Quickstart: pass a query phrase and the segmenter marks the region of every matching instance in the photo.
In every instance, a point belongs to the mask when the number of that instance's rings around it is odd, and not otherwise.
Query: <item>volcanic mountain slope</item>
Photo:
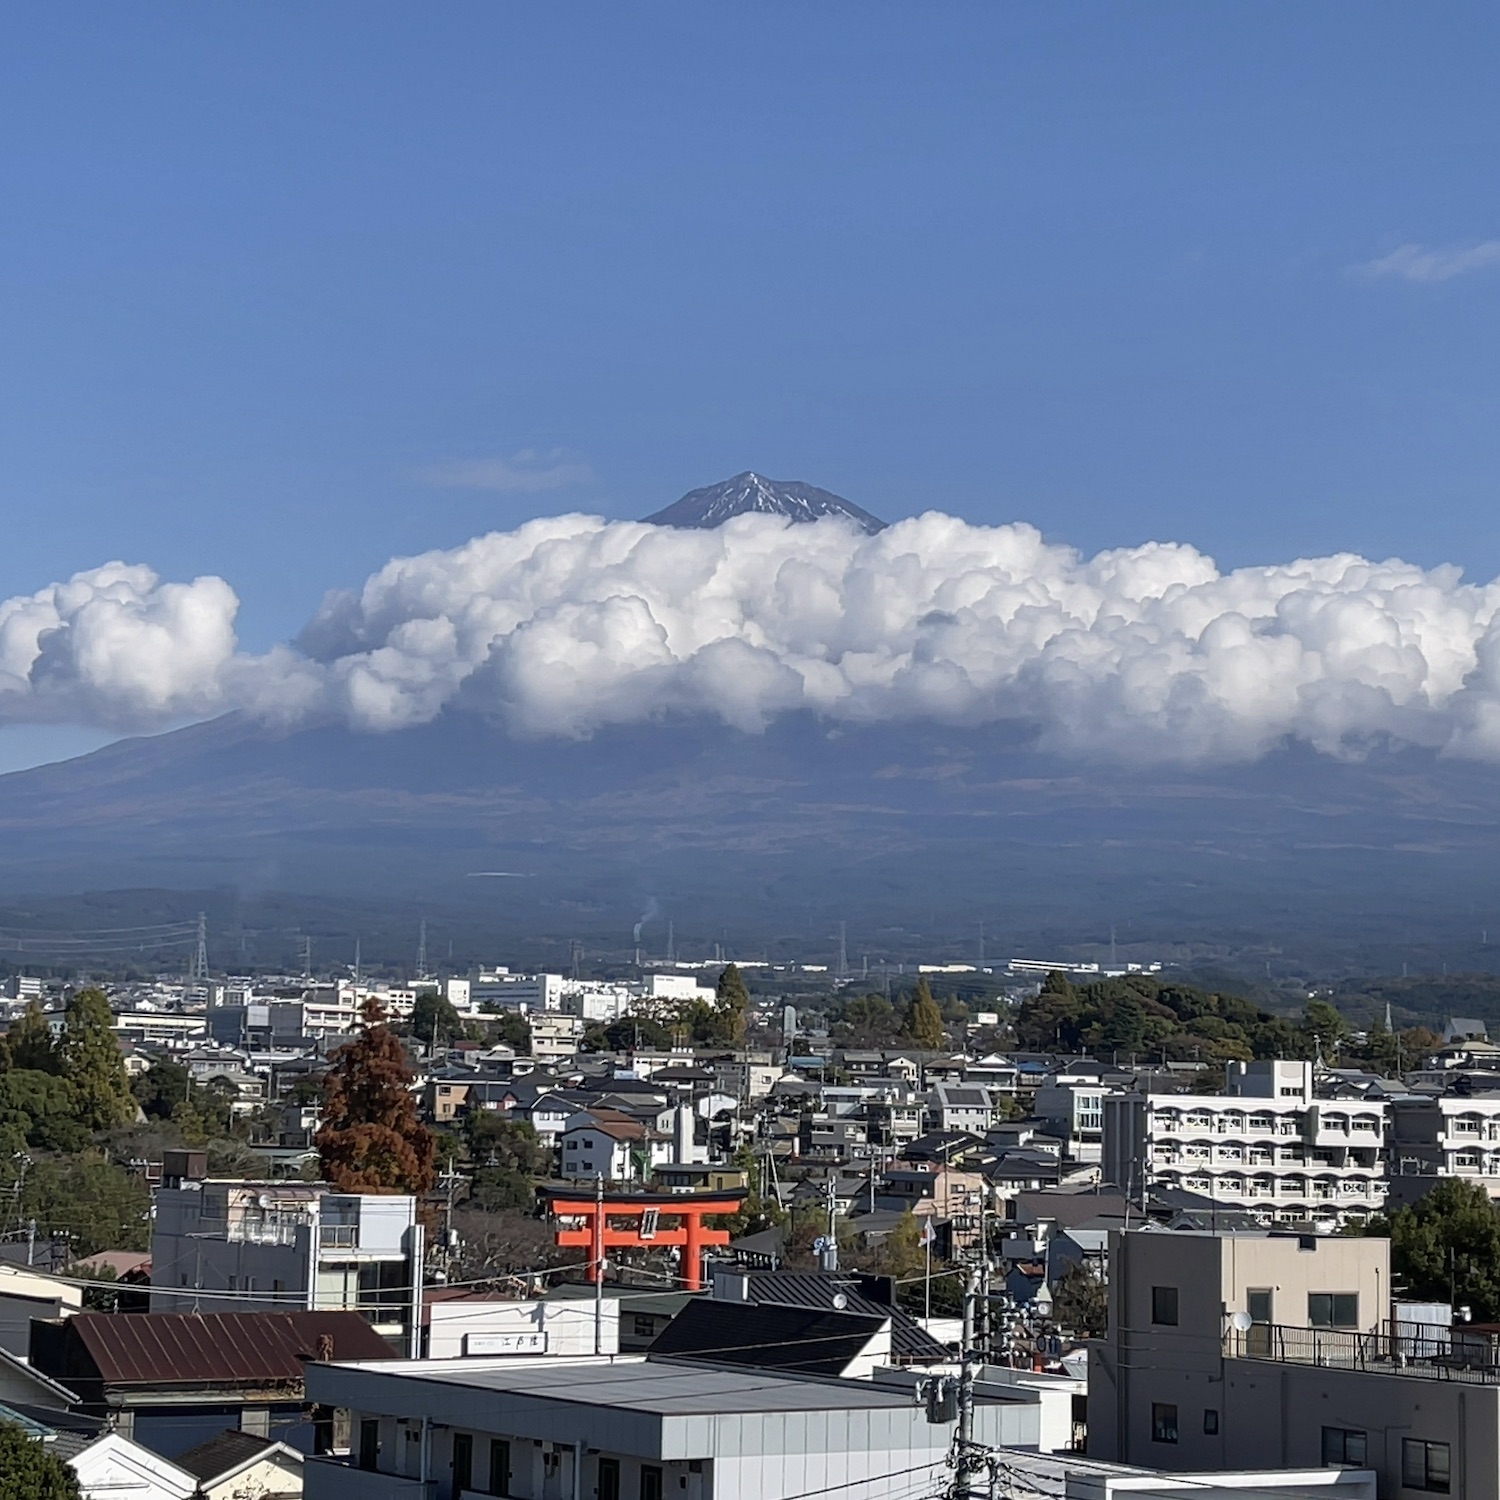
[[[849,521],[870,535],[884,529],[886,523],[853,503],[827,491],[802,482],[769,480],[749,470],[728,480],[690,492],[671,505],[643,519],[649,523],[682,528],[713,528],[738,515],[753,513],[780,515],[800,524],[830,516]]]
[[[968,954],[981,921],[997,951],[1119,940],[1168,954],[1206,943],[1221,952],[1326,954],[1329,968],[1391,969],[1439,951],[1454,966],[1481,964],[1480,930],[1500,931],[1500,784],[1489,770],[1402,753],[1348,765],[1295,750],[1232,771],[1109,770],[1059,763],[986,731],[874,730],[833,732],[812,718],[788,718],[756,737],[704,721],[638,726],[575,742],[522,742],[465,713],[384,737],[325,725],[284,734],[235,716],[0,778],[0,899],[128,887],[319,893],[329,899],[419,902],[425,912],[460,908],[487,923],[496,941],[527,931],[623,937],[645,909],[672,914],[680,939],[733,932],[746,946],[791,937],[815,947],[847,919],[852,950],[905,958],[943,941]]]

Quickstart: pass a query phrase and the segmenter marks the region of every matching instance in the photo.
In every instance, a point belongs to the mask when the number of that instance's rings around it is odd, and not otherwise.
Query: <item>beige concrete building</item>
[[[1374,1470],[1382,1500],[1437,1494],[1472,1500],[1500,1500],[1500,1368],[1465,1366],[1445,1338],[1411,1339],[1391,1333],[1389,1246],[1384,1240],[1269,1233],[1218,1234],[1143,1230],[1111,1236],[1110,1333],[1091,1350],[1088,1420],[1090,1456],[1183,1471],[1333,1464]]]

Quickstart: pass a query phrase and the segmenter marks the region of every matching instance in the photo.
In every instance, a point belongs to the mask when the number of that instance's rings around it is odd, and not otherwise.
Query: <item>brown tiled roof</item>
[[[179,1383],[256,1384],[302,1380],[304,1360],[318,1356],[320,1335],[332,1337],[330,1357],[342,1360],[393,1358],[392,1348],[357,1312],[297,1312],[283,1313],[257,1312],[217,1314],[152,1313],[119,1315],[88,1313],[74,1315],[70,1325],[107,1384]]]

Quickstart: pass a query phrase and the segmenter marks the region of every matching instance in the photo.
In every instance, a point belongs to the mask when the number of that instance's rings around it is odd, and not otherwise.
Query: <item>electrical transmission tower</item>
[[[197,918],[197,943],[193,976],[195,980],[206,980],[209,973],[207,951],[207,922],[206,913],[199,911]]]
[[[837,966],[837,978],[840,982],[848,979],[847,944],[846,923],[842,920],[839,925],[839,942]]]
[[[416,967],[418,978],[426,977],[428,970],[427,925],[424,916],[421,920],[419,930],[419,942]]]

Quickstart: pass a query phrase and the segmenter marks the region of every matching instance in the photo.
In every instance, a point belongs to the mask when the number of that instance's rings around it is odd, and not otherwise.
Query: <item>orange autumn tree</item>
[[[401,1042],[385,1023],[380,1007],[373,1000],[365,1004],[361,1036],[336,1050],[324,1080],[324,1116],[315,1138],[323,1179],[343,1192],[424,1194],[432,1188],[435,1178],[436,1141],[433,1132],[420,1121],[410,1086],[413,1077]]]

